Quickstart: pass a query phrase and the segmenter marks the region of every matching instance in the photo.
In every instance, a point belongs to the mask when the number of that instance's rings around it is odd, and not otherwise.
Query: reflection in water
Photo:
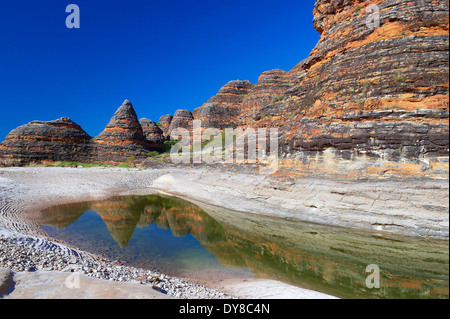
[[[104,201],[58,206],[44,212],[41,224],[52,227],[44,227],[51,235],[58,236],[82,246],[88,242],[94,250],[112,253],[113,258],[127,250],[131,253],[120,256],[139,266],[146,266],[148,261],[159,263],[168,255],[172,255],[171,266],[176,269],[174,275],[185,275],[187,259],[193,267],[219,267],[213,263],[218,261],[229,269],[249,269],[254,277],[275,279],[291,284],[345,298],[448,298],[449,263],[447,242],[430,242],[394,236],[381,237],[370,234],[239,213],[212,209],[207,213],[197,206],[177,198],[157,195],[119,197]],[[377,263],[381,270],[381,289],[366,289],[366,266]],[[105,224],[110,235],[121,249],[114,248],[100,233]],[[172,236],[168,236],[160,230],[170,231]],[[175,266],[180,260],[184,262]]]

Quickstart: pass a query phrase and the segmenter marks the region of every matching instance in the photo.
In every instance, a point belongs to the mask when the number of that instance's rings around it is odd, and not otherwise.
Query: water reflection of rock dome
[[[157,245],[149,235],[136,238],[131,245],[132,235],[151,228],[150,234],[157,229],[167,230],[175,238],[193,238],[222,265],[229,269],[248,269],[255,277],[274,279],[291,284],[341,297],[402,298],[406,296],[415,298],[438,297],[448,298],[448,243],[435,243],[392,236],[388,237],[380,237],[365,233],[245,214],[218,209],[202,208],[184,200],[166,196],[153,195],[143,196],[118,197],[88,204],[65,205],[50,210],[44,214],[42,224],[49,225],[61,230],[78,221],[86,211],[95,211],[101,218],[112,238],[123,250],[140,248],[138,245]],[[365,286],[366,274],[366,266],[374,263],[382,266],[382,289],[368,291]],[[188,249],[183,252],[172,252],[179,247],[158,243],[164,247],[160,254],[186,254],[198,264],[203,259]],[[148,257],[141,251],[138,256],[131,254],[130,260],[151,259],[156,257]],[[176,267],[187,268],[181,263]]]

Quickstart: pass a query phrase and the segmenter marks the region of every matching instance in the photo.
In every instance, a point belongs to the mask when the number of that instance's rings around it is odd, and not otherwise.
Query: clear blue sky
[[[319,39],[319,35],[312,26],[314,0],[191,0],[154,1],[148,0],[105,1],[101,0],[0,0],[0,142],[12,129],[35,120],[52,120],[65,116],[78,123],[92,136],[98,135],[105,127],[115,111],[126,98],[134,105],[139,118],[146,117],[157,121],[161,115],[173,114],[177,109],[194,109],[205,102],[230,80],[249,80],[254,84],[263,71],[279,68],[288,70],[307,57]],[[80,7],[80,29],[66,29],[66,6],[73,3]]]

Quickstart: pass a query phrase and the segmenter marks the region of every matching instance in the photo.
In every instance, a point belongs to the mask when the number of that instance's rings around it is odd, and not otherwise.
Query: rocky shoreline
[[[147,286],[160,294],[182,299],[231,299],[230,295],[192,283],[182,279],[170,277],[160,273],[152,271],[123,265],[115,261],[108,260],[98,256],[89,255],[85,256],[72,250],[68,253],[57,251],[37,249],[29,245],[34,239],[18,236],[10,233],[8,238],[4,233],[0,235],[0,250],[2,254],[0,258],[0,268],[6,268],[16,273],[27,272],[45,271],[48,272],[55,271],[67,273],[67,277],[74,273],[82,276],[86,276],[113,282],[126,282],[139,284]]]
[[[48,276],[55,276],[54,271],[63,276],[63,282],[53,283],[58,286],[64,285],[64,278],[75,272],[86,278],[95,278],[103,282],[133,284],[145,287],[155,295],[151,298],[212,299],[247,298],[256,299],[269,297],[274,298],[330,299],[335,297],[269,280],[232,280],[226,283],[217,282],[206,285],[194,283],[188,279],[176,278],[155,271],[136,268],[86,252],[49,237],[39,226],[39,213],[46,208],[64,203],[98,200],[121,194],[149,194],[157,192],[153,187],[154,181],[170,172],[174,168],[149,170],[138,169],[104,168],[8,168],[0,170],[0,268],[10,269],[15,277],[24,274],[38,275],[42,272],[49,272]],[[271,290],[260,291],[261,285],[267,285]],[[136,287],[134,286],[125,292],[132,294]],[[39,298],[38,292],[32,298]],[[21,286],[16,285],[16,291]],[[245,290],[241,287],[245,283]]]

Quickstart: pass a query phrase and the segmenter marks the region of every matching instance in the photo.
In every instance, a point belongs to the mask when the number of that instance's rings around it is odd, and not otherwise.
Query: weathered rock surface
[[[147,286],[142,285],[138,283],[120,282],[113,282],[90,277],[90,276],[69,273],[65,272],[46,271],[17,273],[15,276],[17,282],[14,290],[4,298],[7,299],[37,299],[41,300],[48,299],[92,299],[96,300],[109,299],[172,299],[172,297],[157,291]],[[71,284],[75,287],[71,289]]]
[[[188,110],[177,110],[171,122],[168,133],[170,136],[176,129],[180,128],[181,129],[185,129],[189,131],[192,131],[193,127],[193,122],[194,118],[192,113]]]
[[[375,231],[438,239],[447,239],[449,235],[448,192],[448,185],[446,181],[427,180],[423,181],[411,180],[385,180],[373,181],[318,178],[312,173],[312,177],[298,176],[295,171],[285,172],[270,177],[260,174],[243,174],[236,170],[228,173],[217,174],[217,167],[187,172],[180,170],[159,178],[154,182],[153,186],[166,192],[192,198],[199,202],[246,212],[256,212],[260,214],[290,219],[295,219],[316,224],[329,225],[347,228],[357,228],[361,230]]]
[[[114,163],[126,161],[131,156],[137,157],[144,156],[150,149],[143,131],[135,111],[130,101],[125,100],[121,107],[116,111],[110,122],[102,133],[93,139],[96,147],[95,155],[97,156],[97,161]]]
[[[16,166],[37,163],[68,161],[88,163],[94,162],[109,163],[122,163],[132,156],[143,157],[161,141],[155,128],[154,133],[150,133],[151,129],[146,127],[149,138],[148,140],[145,135],[131,102],[126,100],[116,112],[105,129],[99,136],[92,138],[77,124],[67,118],[63,118],[50,122],[35,121],[14,130],[9,134],[4,142],[0,143],[0,165],[7,166]]]
[[[13,275],[11,271],[9,269],[5,268],[0,268],[0,298],[5,294],[9,292],[13,287],[14,286]]]
[[[308,58],[288,73],[294,86],[285,91],[279,99],[261,109],[257,127],[282,127],[282,154],[305,154],[309,152],[315,157],[317,151],[332,149],[338,152],[347,151],[346,158],[351,158],[351,152],[362,152],[370,156],[397,161],[401,158],[418,159],[443,156],[448,158],[448,110],[449,106],[448,87],[448,65],[449,61],[448,46],[448,1],[422,2],[401,1],[394,3],[384,0],[374,1],[330,1],[318,0],[315,5],[314,16],[314,26],[321,34],[321,39]],[[373,15],[369,9],[369,4],[379,9],[380,26],[373,27]]]
[[[336,163],[347,163],[348,168],[376,167],[382,175],[392,170],[392,165],[403,163],[410,166],[394,170],[413,175],[432,170],[443,177],[448,177],[449,133],[449,84],[448,79],[449,49],[449,1],[421,2],[379,0],[375,1],[353,0],[318,0],[315,5],[314,16],[314,26],[321,35],[321,39],[308,57],[288,72],[276,70],[263,73],[241,104],[233,105],[234,118],[226,114],[222,117],[208,108],[208,102],[193,113],[206,123],[221,127],[235,127],[237,115],[241,128],[278,128],[280,136],[280,164],[318,173],[343,172],[336,169]],[[343,175],[355,173],[350,169]]]
[[[54,121],[35,121],[17,128],[12,131],[0,145],[0,156],[1,164],[8,166],[23,165],[31,162],[48,161],[63,161],[68,159],[79,160],[85,159],[92,150],[92,146],[90,143],[91,137],[77,124],[67,118],[62,118]]]
[[[262,107],[276,101],[285,91],[291,87],[290,81],[286,71],[282,70],[274,70],[270,71],[267,71],[261,74],[257,84],[252,88],[247,97],[243,100],[240,116],[239,123],[243,126],[247,125],[250,126],[257,120],[261,119],[261,117],[265,117],[265,114],[260,114],[259,112]]]
[[[255,86],[247,81],[231,81],[221,89],[219,93],[193,112],[195,119],[202,120],[202,127],[224,128],[278,128],[280,136],[279,154],[283,157],[279,164],[319,173],[336,173],[336,163],[348,163],[348,170],[338,170],[345,176],[353,175],[356,167],[377,167],[371,171],[384,175],[390,170],[397,174],[422,175],[423,171],[433,170],[439,175],[448,177],[449,133],[449,84],[448,79],[449,49],[449,1],[418,2],[380,0],[376,1],[352,0],[318,0],[315,5],[314,16],[314,26],[321,35],[321,39],[308,58],[296,65],[291,71],[275,70],[264,72]]]
[[[119,109],[118,109],[105,129],[100,135],[95,138],[95,142],[99,144],[116,145],[123,145],[127,144],[138,145],[145,145],[145,137],[141,126],[131,102],[126,100]]]
[[[171,115],[165,115],[160,118],[158,123],[160,126],[161,130],[162,130],[165,137],[167,138],[172,120],[173,120],[173,116]]]
[[[145,134],[146,140],[150,143],[161,143],[165,140],[164,133],[158,125],[153,121],[144,118],[139,121],[143,130],[144,136]]]
[[[238,119],[240,113],[240,109],[244,98],[246,98],[253,86],[252,82],[239,80],[237,81],[231,81],[224,86],[219,90],[218,94],[214,96],[198,109],[194,112],[199,116],[195,119],[202,120],[202,128],[211,128],[224,129],[230,127],[237,127]]]

